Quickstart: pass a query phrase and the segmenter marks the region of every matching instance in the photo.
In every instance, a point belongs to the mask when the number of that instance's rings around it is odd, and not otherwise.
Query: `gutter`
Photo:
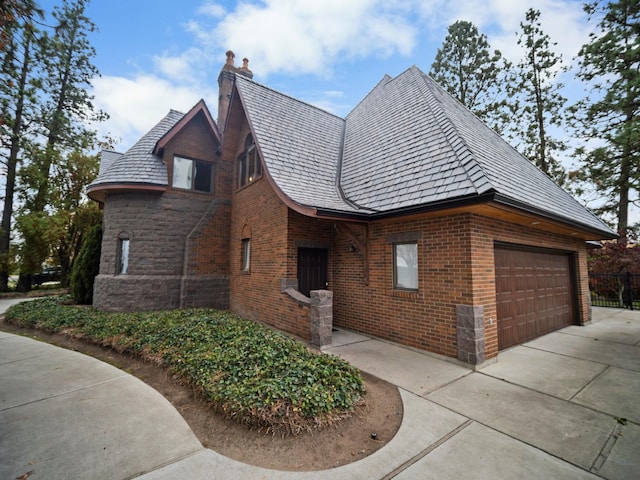
[[[596,228],[582,223],[573,222],[568,218],[542,210],[512,199],[492,190],[483,194],[466,196],[454,199],[408,207],[383,212],[365,213],[345,212],[336,210],[317,208],[317,216],[322,218],[365,222],[370,221],[397,218],[406,216],[475,205],[493,203],[516,209],[523,212],[542,217],[554,222],[563,224],[586,233],[593,234],[600,239],[613,239],[618,237],[614,232]]]
[[[462,197],[455,199],[408,207],[387,211],[371,211],[374,213],[363,213],[345,212],[336,210],[317,208],[318,217],[334,218],[339,219],[366,221],[386,219],[441,210],[473,205],[490,202],[494,199],[494,192],[485,193],[485,194]]]

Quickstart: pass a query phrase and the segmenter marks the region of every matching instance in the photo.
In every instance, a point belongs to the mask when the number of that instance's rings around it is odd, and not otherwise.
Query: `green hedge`
[[[168,367],[187,383],[196,388],[213,407],[226,416],[255,427],[281,434],[297,433],[330,424],[350,414],[362,402],[366,392],[359,371],[336,356],[316,354],[289,337],[255,322],[221,311],[200,309],[137,313],[105,313],[92,308],[73,305],[69,297],[50,297],[17,304],[6,312],[6,319],[15,324],[84,337],[93,342],[119,350],[131,352]]]

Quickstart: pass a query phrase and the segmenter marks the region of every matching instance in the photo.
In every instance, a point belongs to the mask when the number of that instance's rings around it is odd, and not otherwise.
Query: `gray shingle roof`
[[[379,211],[389,211],[477,193],[483,185],[474,183],[465,163],[468,159],[464,154],[461,143],[452,134],[452,128],[447,122],[434,99],[428,95],[423,81],[417,76],[406,74],[381,82],[369,94],[347,117],[342,176],[342,187],[346,196],[357,204]]]
[[[253,132],[255,141],[268,173],[284,193],[295,202],[301,205],[314,207],[321,206],[326,209],[353,212],[359,210],[343,200],[337,187],[337,173],[341,152],[344,120],[332,114],[258,84],[242,76],[236,75],[236,84]]]
[[[88,189],[101,185],[110,184],[145,184],[166,186],[168,181],[166,165],[163,164],[160,158],[152,153],[157,142],[178,122],[184,117],[183,113],[171,110],[167,115],[124,154],[115,154],[115,152],[107,152],[107,166],[103,165],[105,158],[104,151],[101,157],[101,163],[99,175],[88,187]]]
[[[485,186],[501,194],[507,201],[511,200],[516,204],[522,204],[555,217],[560,217],[571,223],[579,223],[597,230],[604,230],[616,234],[590,211],[559,186],[525,157],[518,152],[443,89],[432,79],[420,71],[415,67],[409,70],[410,75],[420,76],[465,145],[461,154],[468,156],[475,165],[470,164],[470,169],[475,169]]]
[[[344,120],[237,75],[236,83],[267,170],[282,192],[298,204],[347,213],[381,214],[494,193],[500,201],[612,235],[613,231],[519,153],[414,65],[394,79],[386,75]]]
[[[109,150],[102,150],[100,153],[100,159],[99,174],[105,173],[109,166],[122,156],[124,154]]]

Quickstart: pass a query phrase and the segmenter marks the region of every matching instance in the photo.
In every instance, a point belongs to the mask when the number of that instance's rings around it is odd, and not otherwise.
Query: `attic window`
[[[245,140],[245,150],[239,158],[238,164],[239,168],[238,173],[238,184],[240,188],[254,181],[262,176],[262,170],[260,161],[256,147],[251,134],[248,134]]]
[[[173,166],[173,176],[172,187],[210,193],[212,190],[213,163],[212,163],[175,156]]]

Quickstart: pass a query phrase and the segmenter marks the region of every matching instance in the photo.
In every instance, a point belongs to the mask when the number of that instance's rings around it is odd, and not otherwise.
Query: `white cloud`
[[[200,36],[201,40],[216,44],[222,49],[231,48],[240,55],[259,63],[261,76],[265,77],[270,73],[311,74],[328,75],[335,61],[374,56],[387,57],[396,53],[408,55],[416,45],[417,29],[409,16],[410,6],[409,2],[394,2],[375,0],[325,0],[321,3],[301,0],[267,0],[262,4],[240,3],[235,11],[231,12],[212,30],[200,23],[191,22],[190,29]]]
[[[220,18],[225,15],[226,11],[224,7],[214,2],[206,2],[198,8],[197,13],[208,16],[214,18]]]
[[[149,75],[142,75],[129,79],[121,77],[107,76],[95,79],[93,83],[93,91],[96,107],[110,114],[109,121],[95,125],[101,136],[108,134],[116,139],[123,140],[115,147],[119,151],[125,151],[130,147],[144,134],[163,118],[172,109],[187,112],[201,98],[215,98],[213,93],[200,88],[196,89],[175,85],[165,80]]]
[[[425,3],[422,8],[422,15],[433,28],[444,28],[458,20],[467,20],[475,24],[482,33],[486,34],[492,47],[501,51],[506,58],[513,62],[517,62],[523,53],[517,44],[516,32],[520,32],[520,22],[524,22],[526,12],[530,7],[541,12],[540,20],[542,29],[550,38],[552,42],[558,42],[553,51],[563,56],[563,60],[568,66],[581,47],[587,40],[592,27],[588,23],[582,8],[582,2],[578,0],[539,0],[534,3],[520,0],[485,0],[479,9],[477,0],[438,0],[434,2]]]
[[[203,64],[206,60],[203,56],[204,54],[202,50],[198,48],[190,48],[178,55],[171,55],[167,54],[154,56],[153,61],[158,73],[178,83],[197,83],[201,76],[198,67]]]

